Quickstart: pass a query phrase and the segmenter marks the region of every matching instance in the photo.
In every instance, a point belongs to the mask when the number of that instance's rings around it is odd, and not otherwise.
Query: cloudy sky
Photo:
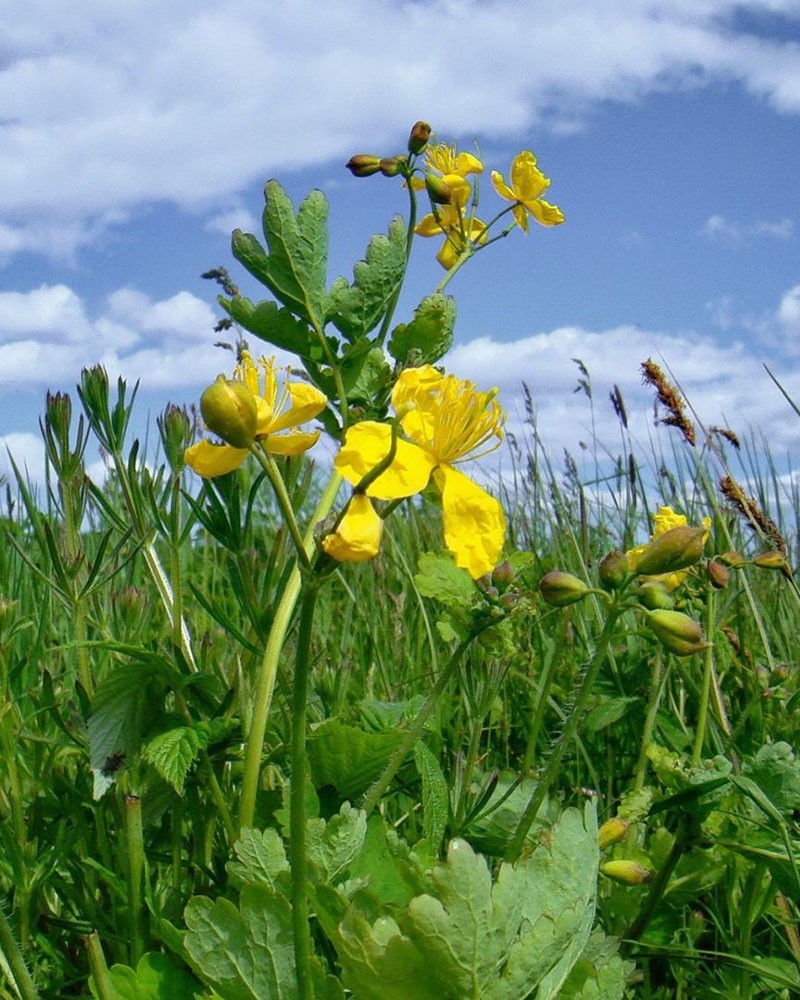
[[[342,166],[353,152],[400,153],[415,119],[430,120],[439,138],[480,150],[487,167],[506,171],[515,152],[531,148],[553,183],[547,197],[564,210],[566,225],[512,235],[473,259],[449,286],[458,301],[457,345],[447,363],[459,375],[498,385],[512,414],[518,413],[522,379],[532,390],[545,442],[557,453],[586,439],[591,420],[585,395],[575,393],[578,357],[590,371],[599,432],[616,433],[607,392],[618,384],[646,439],[652,422],[651,394],[640,385],[639,363],[652,355],[674,374],[703,422],[764,433],[778,456],[798,452],[800,422],[769,379],[766,363],[794,398],[800,400],[800,193],[800,0],[390,0],[260,0],[74,0],[0,1],[0,440],[36,474],[41,465],[37,423],[46,390],[73,390],[82,365],[102,362],[112,374],[141,380],[140,413],[156,415],[167,401],[190,402],[229,360],[214,344],[215,288],[199,274],[216,265],[228,266],[247,294],[258,296],[229,254],[230,230],[257,227],[265,179],[278,177],[295,200],[319,186],[331,201],[331,278],[348,273],[371,235],[406,205],[400,184],[380,177],[356,181]],[[403,308],[406,312],[440,280],[433,241],[418,242]]]

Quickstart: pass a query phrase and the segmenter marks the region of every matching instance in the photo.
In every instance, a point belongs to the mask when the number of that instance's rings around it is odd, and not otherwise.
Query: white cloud
[[[43,484],[45,475],[45,456],[44,447],[41,437],[30,433],[11,433],[0,437],[0,482],[4,477],[11,483],[15,482],[15,473],[9,455],[13,458],[22,476],[32,483]]]
[[[782,298],[778,308],[777,317],[787,336],[800,338],[800,283],[788,290]]]
[[[772,222],[766,221],[759,221],[748,223],[730,220],[720,214],[713,214],[706,221],[701,232],[706,237],[716,242],[736,245],[740,245],[753,239],[761,237],[786,241],[792,238],[794,230],[794,225],[791,219],[787,218]]]
[[[0,256],[25,249],[67,255],[138,204],[164,199],[197,209],[226,198],[265,173],[346,156],[365,142],[396,141],[398,126],[425,114],[445,133],[509,135],[535,126],[560,131],[577,129],[591,106],[608,101],[637,101],[649,93],[715,81],[737,81],[781,112],[800,112],[800,65],[795,44],[779,39],[736,32],[733,18],[738,9],[777,10],[788,18],[800,19],[798,4],[761,0],[613,0],[599,5],[580,0],[542,0],[534,6],[509,0],[440,0],[375,4],[372,0],[333,0],[329,3],[217,0],[109,4],[103,0],[83,0],[71,5],[55,0],[33,0],[4,10],[4,68],[0,75]]]

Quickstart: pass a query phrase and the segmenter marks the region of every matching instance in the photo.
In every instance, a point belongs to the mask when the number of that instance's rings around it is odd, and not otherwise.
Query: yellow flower
[[[428,147],[425,156],[425,161],[428,168],[443,175],[457,175],[463,178],[470,174],[481,174],[484,168],[482,162],[472,154],[465,152],[456,153],[456,148],[455,144],[438,143]]]
[[[686,526],[688,522],[685,516],[677,513],[669,506],[661,506],[654,516],[654,528],[651,541],[661,536],[674,528]],[[676,589],[688,576],[688,570],[681,570],[676,572],[651,576],[641,578],[660,582],[670,591]],[[626,556],[631,573],[635,571],[638,563],[648,545],[644,544],[627,551]],[[712,521],[709,517],[705,517],[702,523],[705,530],[704,541],[707,539]]]
[[[379,551],[383,527],[383,522],[375,511],[369,498],[364,494],[354,494],[344,514],[335,531],[322,539],[322,550],[335,559],[344,562],[362,562],[375,557]]]
[[[286,382],[280,394],[273,359],[260,358],[261,378],[258,367],[248,352],[242,352],[241,363],[235,368],[234,379],[242,381],[255,399],[256,409],[255,439],[269,452],[276,455],[290,456],[300,454],[315,445],[320,432],[307,433],[295,429],[301,424],[315,417],[326,405],[327,399],[318,389],[304,382]],[[185,460],[194,471],[204,478],[211,478],[223,475],[237,468],[249,454],[248,450],[225,444],[217,445],[201,441],[185,450]]]
[[[511,167],[511,187],[506,183],[502,175],[497,171],[492,171],[492,180],[496,191],[500,197],[516,203],[513,209],[514,216],[522,231],[528,232],[528,212],[538,222],[545,226],[554,226],[564,222],[564,216],[559,208],[543,200],[541,196],[550,185],[550,180],[536,167],[537,159],[531,151],[523,151],[516,156]]]
[[[430,365],[406,370],[399,377],[391,397],[405,437],[398,439],[393,463],[366,489],[369,496],[388,501],[412,496],[425,488],[431,479],[441,493],[445,542],[459,566],[467,569],[475,580],[497,565],[505,537],[505,520],[501,504],[454,466],[462,461],[472,460],[495,449],[502,442],[505,414],[495,399],[496,391],[479,392],[473,383],[440,373]],[[366,420],[349,428],[334,464],[339,473],[355,486],[390,453],[392,433],[390,425]]]
[[[442,179],[452,191],[452,200],[450,204],[439,206],[436,214],[430,213],[424,217],[414,230],[419,236],[428,237],[444,234],[446,238],[437,256],[437,260],[447,271],[452,268],[465,248],[474,243],[485,243],[487,235],[486,224],[478,218],[465,216],[465,209],[471,195],[470,184],[457,174],[445,174]]]

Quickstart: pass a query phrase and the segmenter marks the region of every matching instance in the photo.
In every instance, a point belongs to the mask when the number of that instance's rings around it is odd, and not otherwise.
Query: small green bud
[[[619,883],[631,886],[639,886],[645,884],[652,878],[653,872],[637,862],[630,860],[612,860],[600,865],[600,871],[606,876]]]
[[[703,641],[703,634],[701,626],[682,612],[661,609],[647,612],[648,624],[657,637],[668,650],[679,656],[688,656],[708,648],[709,644]]]
[[[648,544],[638,560],[635,572],[640,575],[657,575],[674,572],[692,566],[703,556],[705,529],[686,526],[678,526],[663,533]]]
[[[415,155],[420,154],[424,149],[430,138],[432,130],[431,126],[427,122],[421,121],[417,121],[413,126],[410,133],[408,141],[408,151]]]
[[[599,564],[598,573],[600,584],[607,591],[614,591],[620,588],[630,573],[629,563],[626,555],[618,550],[613,550],[606,555]]]
[[[790,572],[789,565],[784,554],[778,550],[772,550],[761,553],[752,559],[753,566],[764,569],[778,570],[786,574]]]
[[[728,567],[736,568],[745,565],[746,561],[743,555],[736,551],[728,551],[717,556],[717,561]]]
[[[491,580],[494,585],[503,590],[514,582],[514,573],[510,563],[506,560],[501,563],[492,571]]]
[[[440,205],[450,205],[452,202],[453,194],[452,189],[449,184],[440,177],[434,174],[428,173],[425,176],[425,184],[427,192],[432,203]]]
[[[407,157],[403,155],[399,155],[394,157],[381,159],[379,168],[381,173],[387,177],[393,177],[401,173],[407,162]]]
[[[718,560],[712,559],[707,563],[707,573],[710,583],[717,589],[723,589],[727,587],[730,581],[730,570]]]
[[[356,177],[367,177],[376,174],[381,168],[381,158],[368,154],[356,154],[346,163],[346,168]]]
[[[543,598],[549,605],[556,607],[564,607],[582,600],[589,592],[589,588],[583,581],[571,574],[556,570],[548,572],[541,580],[539,588]]]
[[[674,605],[674,599],[668,589],[659,581],[653,580],[651,581],[645,581],[638,586],[636,590],[636,597],[643,606],[651,610],[664,609],[671,609]]]
[[[204,421],[210,430],[224,441],[236,448],[248,448],[254,441],[257,422],[257,405],[254,397],[243,381],[226,379],[224,375],[220,375],[213,384],[206,389],[201,396],[200,405]]]
[[[157,424],[166,457],[172,471],[178,474],[185,465],[184,453],[189,444],[191,436],[191,422],[185,409],[169,403],[157,420]]]
[[[624,839],[627,834],[630,824],[628,821],[624,820],[617,816],[615,816],[604,822],[598,830],[598,844],[600,849],[603,850],[618,843]]]

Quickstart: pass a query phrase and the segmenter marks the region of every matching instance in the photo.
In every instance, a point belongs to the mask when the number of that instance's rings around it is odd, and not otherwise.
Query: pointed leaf
[[[162,778],[171,785],[181,795],[186,777],[200,750],[205,744],[198,732],[191,727],[177,727],[157,735],[145,746],[142,753],[143,759],[151,763]]]
[[[423,824],[424,836],[433,850],[438,852],[449,818],[449,796],[447,783],[438,759],[434,755],[424,742],[420,740],[416,743],[414,753],[416,766],[422,780]]]

